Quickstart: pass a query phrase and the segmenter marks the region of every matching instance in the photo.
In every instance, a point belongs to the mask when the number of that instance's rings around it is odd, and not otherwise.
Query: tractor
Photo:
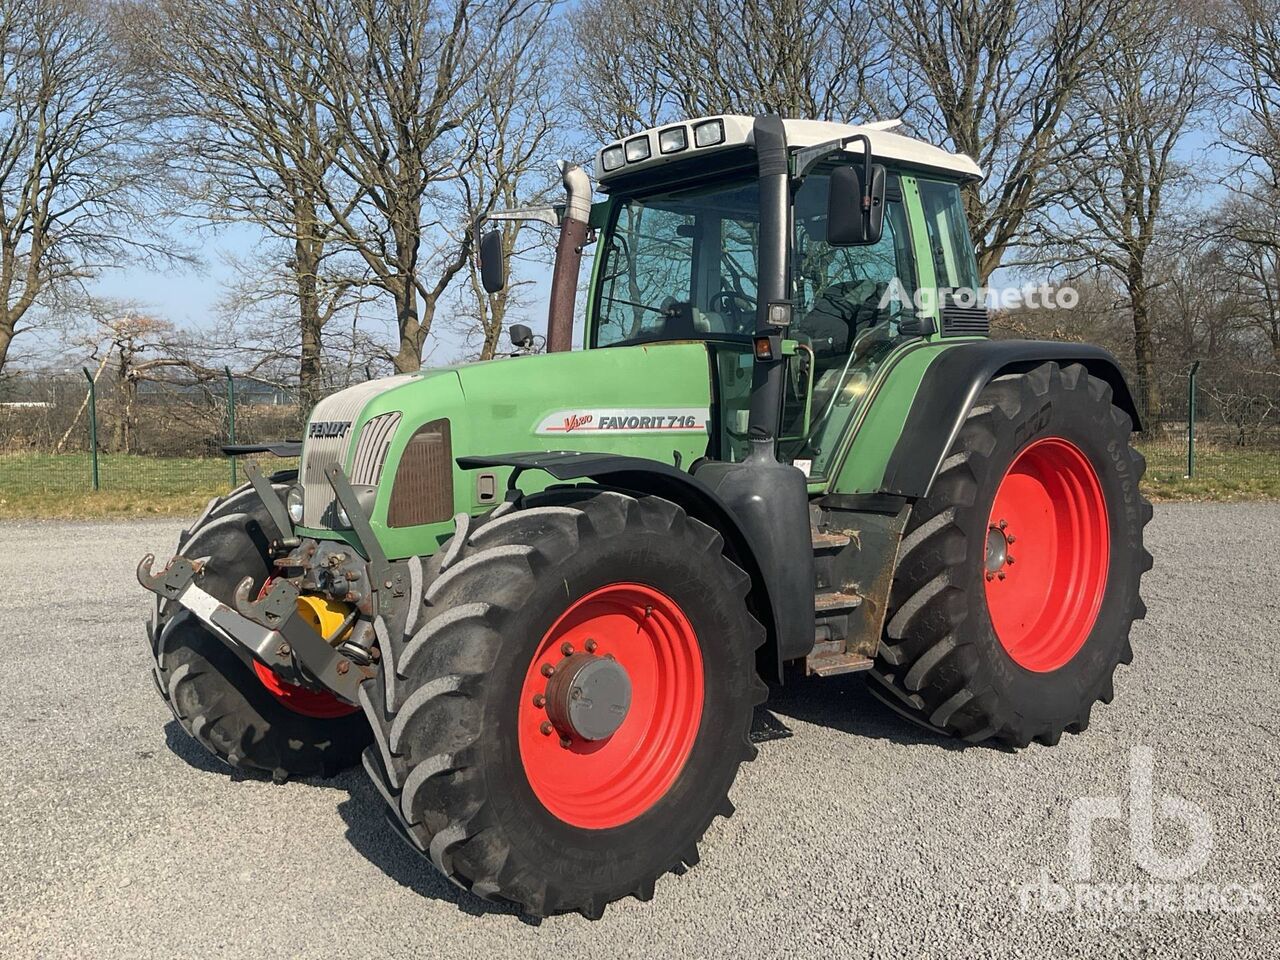
[[[1086,730],[1094,703],[1111,701],[1116,665],[1131,662],[1130,625],[1145,613],[1138,586],[1151,561],[1142,537],[1152,512],[1138,488],[1145,463],[1130,441],[1139,416],[1115,358],[1093,345],[991,338],[961,189],[983,175],[972,159],[893,131],[891,123],[846,124],[765,116],[709,116],[648,129],[597,151],[594,188],[584,169],[562,163],[563,202],[496,213],[474,228],[484,288],[503,289],[502,219],[540,220],[558,229],[544,351],[369,380],[326,397],[312,411],[302,440],[227,451],[300,456],[299,469],[266,475],[248,465],[249,483],[209,505],[164,568],[143,557],[137,578],[157,597],[148,630],[158,691],[186,732],[228,765],[275,778],[324,776],[362,762],[401,837],[456,885],[534,916],[575,911],[593,919],[620,897],[651,898],[657,878],[697,863],[699,843],[715,817],[731,815],[730,787],[753,748],[753,714],[776,685],[861,672],[875,696],[908,719],[950,736],[1017,749]],[[592,247],[590,285],[579,298],[580,264]],[[527,348],[533,335],[521,326],[511,338]]]

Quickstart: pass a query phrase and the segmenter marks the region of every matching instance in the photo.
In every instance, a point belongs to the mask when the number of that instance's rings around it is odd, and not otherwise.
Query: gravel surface
[[[794,735],[765,742],[734,788],[737,815],[711,827],[698,868],[660,881],[652,904],[624,900],[594,924],[572,915],[534,924],[452,888],[406,849],[383,821],[380,798],[358,770],[326,783],[272,784],[229,774],[184,735],[152,688],[142,625],[148,600],[132,578],[137,558],[148,549],[168,557],[176,531],[174,523],[0,523],[0,613],[7,654],[0,663],[0,725],[9,758],[0,774],[0,957],[539,957],[913,956],[1076,955],[1275,957],[1280,951],[1277,790],[1278,744],[1276,627],[1280,620],[1280,504],[1159,506],[1148,536],[1157,564],[1144,583],[1150,618],[1135,630],[1136,664],[1118,672],[1116,702],[1096,709],[1089,732],[1013,754],[985,747],[962,749],[902,720],[868,695],[856,677],[797,683],[771,702],[771,722]],[[1098,822],[1092,830],[1094,896],[1115,884],[1205,905],[1215,889],[1232,905],[1265,899],[1267,912],[1190,911],[1150,898],[1165,910],[1052,909],[1056,885],[1069,886],[1068,807],[1078,798],[1129,796],[1131,749],[1154,749],[1154,796],[1183,797],[1213,830],[1206,864],[1185,880],[1135,866],[1127,818]],[[1156,812],[1155,856],[1173,857],[1188,850],[1188,830]]]

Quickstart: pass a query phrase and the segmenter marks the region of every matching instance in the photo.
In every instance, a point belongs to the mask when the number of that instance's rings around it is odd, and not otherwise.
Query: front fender
[[[463,470],[497,467],[513,467],[510,483],[514,487],[521,471],[540,470],[560,481],[589,480],[606,487],[636,494],[648,494],[662,497],[680,505],[687,514],[715,528],[725,540],[727,555],[750,576],[752,584],[749,600],[766,630],[769,639],[759,658],[762,671],[780,679],[782,660],[807,652],[813,642],[811,567],[773,562],[767,551],[762,551],[757,539],[710,486],[693,476],[667,464],[645,458],[569,451],[554,451],[459,457],[456,464]],[[797,597],[803,599],[803,608],[811,612],[808,624],[789,612]],[[791,582],[790,570],[796,570],[796,582]]]

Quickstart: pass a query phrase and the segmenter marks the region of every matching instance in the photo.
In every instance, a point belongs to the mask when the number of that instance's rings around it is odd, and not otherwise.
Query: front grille
[[[324,472],[332,465],[344,463],[352,442],[351,429],[366,404],[376,396],[411,379],[407,374],[379,380],[369,381],[347,388],[320,401],[311,413],[310,424],[325,424],[326,428],[314,437],[309,426],[305,440],[300,471],[304,493],[303,526],[320,528],[331,524],[335,497]],[[333,425],[348,424],[343,431]]]
[[[402,417],[399,411],[380,415],[369,420],[361,431],[353,458],[350,482],[355,485],[375,485],[379,482],[391,441]]]
[[[388,509],[388,526],[396,528],[448,520],[453,514],[453,476],[449,419],[437,419],[418,428],[404,450],[397,469]]]

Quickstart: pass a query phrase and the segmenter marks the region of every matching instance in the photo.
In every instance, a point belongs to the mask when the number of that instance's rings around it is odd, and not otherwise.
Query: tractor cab
[[[782,121],[788,157],[783,297],[762,304],[759,270],[762,230],[760,182],[752,118],[719,115],[653,129],[600,148],[595,161],[596,186],[607,198],[591,206],[589,225],[597,237],[594,268],[586,303],[584,349],[606,349],[689,340],[705,342],[713,372],[714,398],[707,457],[733,462],[747,456],[757,332],[777,335],[786,365],[777,433],[779,455],[818,480],[829,476],[847,429],[869,395],[878,370],[905,346],[940,334],[939,307],[957,289],[977,291],[978,277],[959,187],[981,175],[973,161],[875,125],[860,126],[799,120]],[[871,201],[878,209],[875,235],[831,236],[829,222],[862,203],[862,174],[875,161]],[[982,333],[971,317],[967,327],[946,332]]]

